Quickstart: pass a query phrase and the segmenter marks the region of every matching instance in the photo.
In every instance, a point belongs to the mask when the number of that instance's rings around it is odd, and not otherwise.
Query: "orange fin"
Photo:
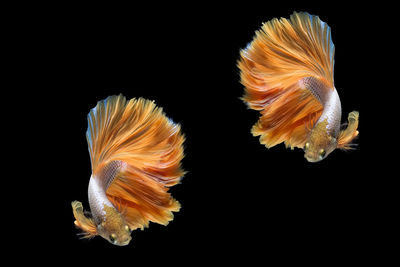
[[[282,92],[279,98],[266,107],[261,113],[262,115],[257,123],[252,127],[252,134],[255,136],[260,136],[260,143],[264,145],[268,148],[272,147],[282,142],[284,142],[286,146],[292,148],[296,147],[303,148],[309,132],[313,127],[315,123],[322,113],[322,106],[308,90],[302,90],[297,86],[293,86]]]
[[[264,24],[247,48],[241,51],[241,59],[238,63],[241,73],[241,81],[245,88],[243,99],[251,109],[259,110],[262,116],[252,130],[253,135],[260,136],[260,142],[269,148],[284,141],[287,147],[303,147],[309,131],[322,112],[322,105],[307,89],[302,87],[300,82],[303,78],[312,77],[316,79],[326,88],[333,89],[334,46],[331,40],[330,28],[316,16],[295,12],[290,19],[274,19]]]
[[[107,196],[114,206],[120,209],[131,229],[142,228],[148,225],[149,221],[166,224],[173,218],[172,212],[179,210],[179,205],[168,192],[168,188],[178,183],[184,174],[180,163],[184,155],[183,146],[184,138],[179,125],[168,119],[161,109],[151,101],[140,98],[127,101],[122,95],[110,97],[100,102],[89,114],[89,126],[87,134],[93,174],[101,171],[102,167],[112,161],[123,161],[127,165],[117,176],[106,192]]]
[[[144,170],[137,169],[130,165],[117,180],[116,179],[107,191],[107,195],[111,202],[116,206],[118,205],[122,207],[124,216],[129,225],[132,230],[138,228],[142,229],[148,226],[149,221],[155,222],[166,226],[173,218],[172,212],[178,212],[181,204],[171,197],[165,184],[160,182],[160,180],[151,173]]]

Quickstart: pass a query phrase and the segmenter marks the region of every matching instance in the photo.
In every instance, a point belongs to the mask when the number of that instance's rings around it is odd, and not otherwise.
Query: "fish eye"
[[[109,237],[110,241],[113,243],[117,242],[116,241],[116,235],[115,234],[111,234]]]
[[[308,149],[310,145],[309,142],[307,142],[304,147],[304,149]]]
[[[319,153],[322,159],[326,154],[326,151],[323,149],[322,148],[319,152]]]
[[[130,232],[130,229],[128,225],[124,225],[126,226],[124,227],[126,231]]]

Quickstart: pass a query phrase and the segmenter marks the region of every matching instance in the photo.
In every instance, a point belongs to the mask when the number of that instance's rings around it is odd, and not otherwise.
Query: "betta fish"
[[[240,70],[241,82],[245,88],[245,93],[242,99],[251,109],[260,111],[261,115],[257,123],[253,126],[251,131],[254,136],[259,136],[260,142],[268,148],[284,142],[285,146],[292,149],[296,147],[304,149],[306,159],[310,162],[320,161],[337,148],[342,149],[352,149],[352,141],[358,134],[358,125],[359,113],[355,111],[349,113],[347,128],[341,126],[341,104],[338,92],[335,87],[333,75],[334,65],[334,45],[332,41],[330,27],[316,16],[296,12],[288,19],[283,18],[279,20],[275,18],[265,23],[245,49],[241,50],[238,66]]]
[[[179,124],[176,124],[164,114],[162,108],[156,106],[154,102],[141,98],[127,101],[123,95],[109,97],[97,103],[96,107],[92,109],[88,115],[88,127],[86,135],[91,162],[92,173],[89,180],[88,193],[90,212],[83,210],[82,202],[72,201],[72,207],[76,226],[82,230],[85,238],[89,238],[99,235],[113,244],[122,246],[128,244],[131,239],[131,231],[139,228],[143,230],[151,222],[167,225],[173,218],[173,212],[179,211],[181,205],[168,192],[168,188],[177,184],[185,173],[181,167],[181,161],[184,156],[183,146],[184,138]]]

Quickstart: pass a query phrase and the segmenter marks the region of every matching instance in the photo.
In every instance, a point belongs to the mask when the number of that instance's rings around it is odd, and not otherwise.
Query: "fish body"
[[[260,143],[269,148],[283,142],[292,149],[296,147],[304,149],[306,159],[310,162],[316,162],[323,159],[336,148],[347,149],[351,148],[351,142],[358,134],[358,112],[355,111],[349,114],[349,123],[347,129],[341,131],[341,103],[338,92],[334,85],[333,71],[334,67],[334,45],[331,38],[330,27],[316,16],[305,13],[295,13],[288,19],[274,19],[262,25],[261,31],[257,31],[252,42],[242,51],[238,66],[241,72],[241,82],[245,88],[243,99],[249,108],[260,111],[261,115],[260,120],[252,127],[252,134],[260,137]]]
[[[88,124],[87,138],[92,168],[92,174],[89,180],[88,194],[90,213],[84,212],[82,204],[78,201],[73,201],[72,206],[75,219],[75,225],[83,231],[86,237],[101,236],[113,244],[122,246],[128,244],[131,239],[131,231],[147,227],[150,221],[165,225],[174,218],[172,212],[179,212],[180,204],[168,192],[168,188],[178,183],[184,174],[180,162],[183,157],[183,147],[184,137],[180,131],[180,126],[166,117],[162,110],[151,101],[140,98],[127,101],[124,96],[111,96],[103,101],[98,102],[97,106],[91,110],[88,116]]]

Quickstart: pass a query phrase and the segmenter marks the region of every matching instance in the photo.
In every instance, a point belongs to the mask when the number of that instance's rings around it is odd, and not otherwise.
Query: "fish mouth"
[[[304,155],[304,156],[308,162],[312,162],[312,163],[320,161],[320,159],[310,158],[312,157],[307,156],[307,154]]]
[[[113,243],[116,245],[121,246],[125,246],[129,244],[130,240],[125,241],[120,243]]]
[[[131,240],[131,238],[130,238],[125,241],[118,244],[120,246],[125,246],[129,244]]]

